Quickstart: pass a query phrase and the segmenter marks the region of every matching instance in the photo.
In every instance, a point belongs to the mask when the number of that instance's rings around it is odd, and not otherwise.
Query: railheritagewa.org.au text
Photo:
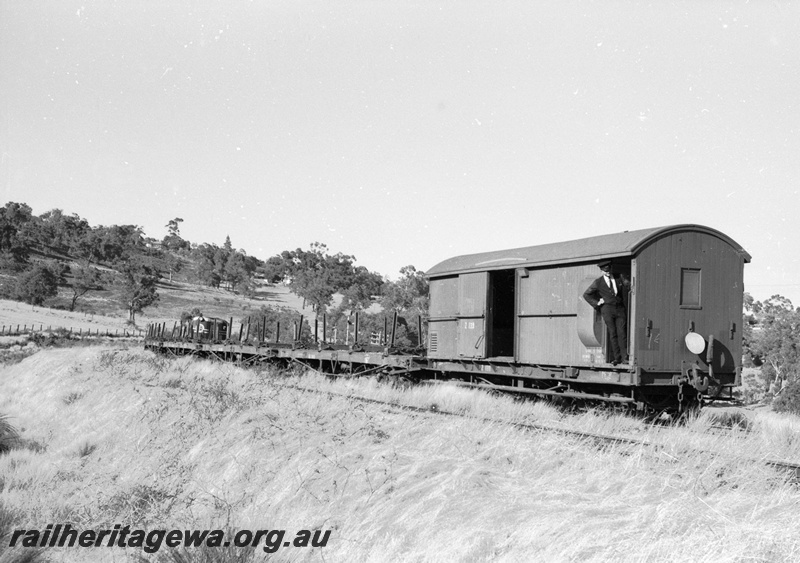
[[[331,530],[299,530],[293,535],[287,535],[286,530],[250,530],[244,529],[233,532],[220,530],[204,530],[158,529],[147,531],[117,524],[112,529],[77,529],[68,524],[49,524],[43,529],[16,529],[12,532],[8,547],[52,548],[71,547],[93,548],[112,547],[124,547],[140,548],[147,553],[157,553],[162,547],[176,548],[208,547],[212,548],[231,547],[245,547],[260,548],[267,553],[273,553],[282,548],[321,548],[326,546],[330,536]]]

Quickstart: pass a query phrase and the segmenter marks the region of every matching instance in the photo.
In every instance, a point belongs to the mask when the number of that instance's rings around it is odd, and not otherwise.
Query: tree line
[[[112,284],[118,287],[118,299],[133,323],[136,314],[157,301],[156,282],[159,276],[154,257],[148,254],[148,246],[140,227],[134,225],[92,226],[76,214],[68,215],[58,208],[36,216],[26,203],[8,202],[0,211],[0,272],[4,273],[0,296],[39,305],[56,296],[60,287],[68,286],[70,294],[68,310],[74,310],[79,300],[88,293]]]
[[[743,343],[745,354],[746,365],[759,368],[756,375],[745,381],[748,396],[744,397],[747,402],[763,401],[771,403],[776,411],[800,414],[800,308],[796,308],[789,299],[779,295],[775,295],[763,301],[757,301],[745,292],[744,309],[744,328]]]
[[[141,227],[134,225],[92,226],[80,216],[55,208],[36,217],[26,203],[8,202],[0,211],[0,296],[39,305],[53,299],[61,288],[66,288],[70,296],[67,308],[74,311],[82,298],[93,291],[114,287],[120,305],[126,310],[133,324],[137,313],[158,302],[157,283],[171,282],[177,274],[185,281],[252,295],[258,282],[283,283],[317,314],[347,315],[364,310],[377,302],[389,309],[420,314],[427,310],[427,283],[422,273],[410,265],[402,269],[400,279],[394,283],[358,264],[354,256],[341,253],[331,253],[325,244],[315,242],[307,249],[286,250],[263,261],[233,247],[229,236],[221,247],[213,243],[191,243],[181,236],[180,229],[183,218],[175,217],[165,224],[166,234],[161,240],[146,237]],[[336,292],[343,296],[338,306],[330,310]]]

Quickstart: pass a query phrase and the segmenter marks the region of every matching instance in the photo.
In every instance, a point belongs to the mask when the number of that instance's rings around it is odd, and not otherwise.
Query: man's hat
[[[603,260],[598,263],[598,267],[601,268],[601,269],[612,265],[612,261],[610,260]]]

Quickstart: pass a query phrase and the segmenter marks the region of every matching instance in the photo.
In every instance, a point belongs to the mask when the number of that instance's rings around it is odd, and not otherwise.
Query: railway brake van
[[[426,272],[431,285],[427,347],[428,368],[450,378],[455,376],[470,384],[492,384],[534,394],[595,398],[658,408],[684,404],[705,397],[732,398],[732,388],[740,383],[742,348],[743,267],[751,256],[727,235],[708,227],[687,224],[624,232],[558,243],[455,257],[441,262]],[[601,273],[597,263],[609,259],[624,282],[622,290],[628,316],[628,363],[612,365],[609,339],[602,317],[583,299],[583,293]]]

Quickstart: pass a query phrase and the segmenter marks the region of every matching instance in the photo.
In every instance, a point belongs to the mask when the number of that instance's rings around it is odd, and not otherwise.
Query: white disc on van
[[[688,332],[685,338],[685,342],[687,347],[692,353],[697,354],[701,354],[705,349],[706,343],[704,338],[700,334],[693,332]]]

